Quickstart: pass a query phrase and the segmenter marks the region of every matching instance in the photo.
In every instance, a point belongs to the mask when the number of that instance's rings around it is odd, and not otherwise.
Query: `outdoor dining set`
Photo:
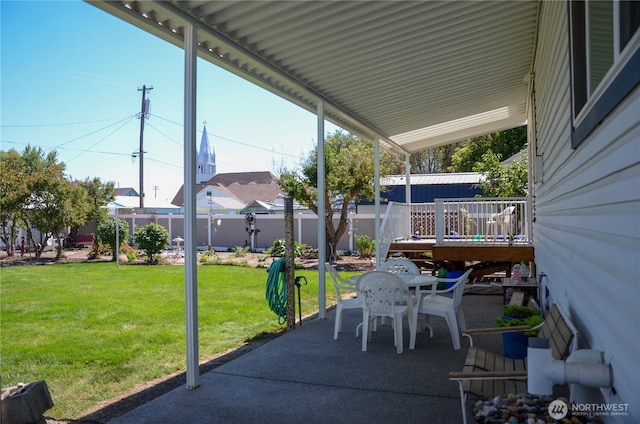
[[[336,293],[337,304],[334,331],[334,340],[338,340],[338,335],[341,331],[343,311],[347,309],[362,309],[362,321],[356,328],[356,337],[362,334],[362,351],[366,351],[368,342],[378,325],[378,319],[383,324],[387,318],[393,321],[394,343],[398,353],[403,353],[403,317],[407,317],[410,337],[409,348],[415,349],[417,333],[427,327],[433,338],[433,328],[427,323],[430,316],[444,317],[450,331],[454,350],[460,349],[460,332],[465,330],[465,319],[461,304],[463,291],[473,269],[469,269],[456,278],[443,278],[421,273],[419,268],[408,259],[401,258],[384,261],[375,271],[367,272],[349,279],[342,277],[330,263],[326,263],[326,268],[330,274]],[[420,317],[424,317],[424,322],[419,322]]]

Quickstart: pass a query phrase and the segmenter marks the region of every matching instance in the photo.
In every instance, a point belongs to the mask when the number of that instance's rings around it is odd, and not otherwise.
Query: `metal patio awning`
[[[260,86],[314,113],[319,99],[324,102],[326,119],[342,128],[370,139],[379,136],[382,148],[399,153],[411,153],[475,136],[524,124],[526,120],[527,89],[535,48],[539,3],[534,1],[159,1],[87,0],[92,4],[138,27],[183,48],[185,26],[190,23],[198,28],[198,56]]]

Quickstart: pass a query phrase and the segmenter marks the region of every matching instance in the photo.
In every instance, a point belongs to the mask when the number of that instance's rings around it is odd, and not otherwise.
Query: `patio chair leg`
[[[458,327],[455,313],[451,314],[447,314],[445,318],[449,327],[453,344],[454,350],[458,350],[461,348],[460,341],[460,336]]]
[[[338,305],[336,308],[335,328],[334,329],[334,340],[338,340],[338,334],[341,330],[342,313],[342,309],[340,306],[342,305]]]
[[[461,403],[462,415],[463,420],[463,424],[467,424],[466,407],[466,401],[467,397],[465,392],[464,391],[463,382],[460,380],[458,380]]]
[[[397,350],[398,355],[403,352],[403,343],[402,320],[402,315],[396,314],[393,320],[394,330],[394,337],[396,344]]]
[[[356,337],[357,339],[360,335],[360,330],[363,326],[363,324],[361,321],[356,327]],[[373,326],[372,332],[377,332],[377,318],[373,319],[375,320],[372,320]]]
[[[370,330],[369,329],[369,314],[365,311],[363,310],[362,334],[362,351],[366,353],[367,347],[367,345],[369,337]]]

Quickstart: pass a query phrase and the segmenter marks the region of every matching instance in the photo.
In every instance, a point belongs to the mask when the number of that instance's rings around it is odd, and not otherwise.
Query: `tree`
[[[104,207],[115,199],[115,182],[108,182],[104,183],[98,178],[96,177],[92,179],[88,178],[83,181],[75,181],[75,183],[84,189],[87,193],[87,198],[89,202],[88,212],[85,221],[79,225],[71,228],[70,235],[73,236],[77,233],[79,227],[89,221],[99,224],[107,219],[107,209]]]
[[[427,149],[411,154],[410,159],[411,172],[414,174],[430,174],[447,172],[452,164],[452,159],[454,152],[462,146],[462,142],[450,144]]]
[[[519,152],[525,147],[527,140],[527,133],[526,126],[519,127],[472,138],[461,144],[451,156],[451,165],[447,167],[449,172],[468,172],[472,171],[477,163],[482,161],[484,153],[491,152],[499,156],[503,160],[508,158]]]
[[[116,251],[120,251],[122,246],[127,240],[129,232],[129,226],[125,219],[118,218],[118,236],[119,246],[116,242],[116,222],[115,218],[104,221],[97,226],[97,232],[96,236],[99,242],[110,247],[112,254],[112,261],[116,261]]]
[[[57,258],[62,256],[62,241],[69,227],[80,225],[85,222],[88,209],[88,202],[87,195],[85,190],[63,179],[53,180],[38,183],[38,191],[34,191],[30,197],[30,207],[27,211],[28,222],[45,236],[45,241],[39,250],[41,251],[50,237],[57,237]]]
[[[41,148],[27,146],[22,154],[21,176],[24,180],[28,194],[24,200],[21,211],[17,215],[26,230],[32,244],[37,247],[35,256],[40,256],[49,239],[54,236],[61,236],[66,226],[76,219],[75,210],[80,205],[74,202],[81,202],[82,196],[74,191],[64,176],[65,164],[58,161],[56,150],[45,154]],[[42,243],[38,243],[33,236],[32,227],[39,230],[43,238]],[[58,256],[62,255],[60,243],[58,249]]]
[[[474,166],[474,171],[485,174],[485,178],[480,184],[484,193],[484,197],[524,197],[528,195],[528,173],[526,151],[522,150],[519,160],[515,160],[505,167],[501,161],[500,155],[489,151],[483,155],[481,161]]]
[[[7,152],[0,151],[0,212],[1,236],[2,240],[6,246],[8,256],[13,256],[16,242],[18,236],[19,224],[22,220],[22,215],[27,198],[29,195],[27,184],[23,170],[24,166],[24,162],[21,155],[14,148]]]
[[[351,202],[357,199],[373,200],[375,196],[374,187],[374,163],[373,146],[369,143],[356,136],[341,131],[337,131],[328,137],[324,144],[325,160],[325,207],[327,242],[328,251],[326,257],[327,261],[337,256],[337,244],[348,228],[348,207]],[[318,152],[316,147],[301,163],[301,168],[299,172],[283,169],[280,173],[278,184],[286,194],[318,214],[317,159]],[[380,176],[388,175],[389,171],[393,167],[392,157],[383,151],[380,155]],[[334,224],[333,217],[336,212],[339,216],[338,226]]]
[[[146,253],[148,259],[148,263],[152,263],[154,256],[161,252],[169,243],[169,233],[167,229],[161,225],[153,223],[151,223],[136,230],[134,234],[134,238],[136,245]]]
[[[62,256],[62,239],[66,236],[68,228],[84,224],[89,211],[89,200],[86,190],[79,185],[66,180],[64,173],[65,164],[58,161],[57,154],[54,150],[45,156],[42,149],[28,146],[22,154],[24,162],[25,177],[29,194],[23,207],[24,211],[22,222],[31,238],[32,243],[37,247],[36,256],[40,256],[50,237],[58,238],[57,257]],[[30,227],[38,229],[44,238],[42,243],[36,243]]]

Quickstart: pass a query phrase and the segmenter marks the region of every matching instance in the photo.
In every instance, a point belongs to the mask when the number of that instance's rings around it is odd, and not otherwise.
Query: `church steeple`
[[[206,129],[206,120],[203,123],[203,131],[200,146],[197,157],[197,162],[196,183],[201,183],[206,182],[211,178],[217,174],[216,169],[215,152],[212,146],[210,145]]]

